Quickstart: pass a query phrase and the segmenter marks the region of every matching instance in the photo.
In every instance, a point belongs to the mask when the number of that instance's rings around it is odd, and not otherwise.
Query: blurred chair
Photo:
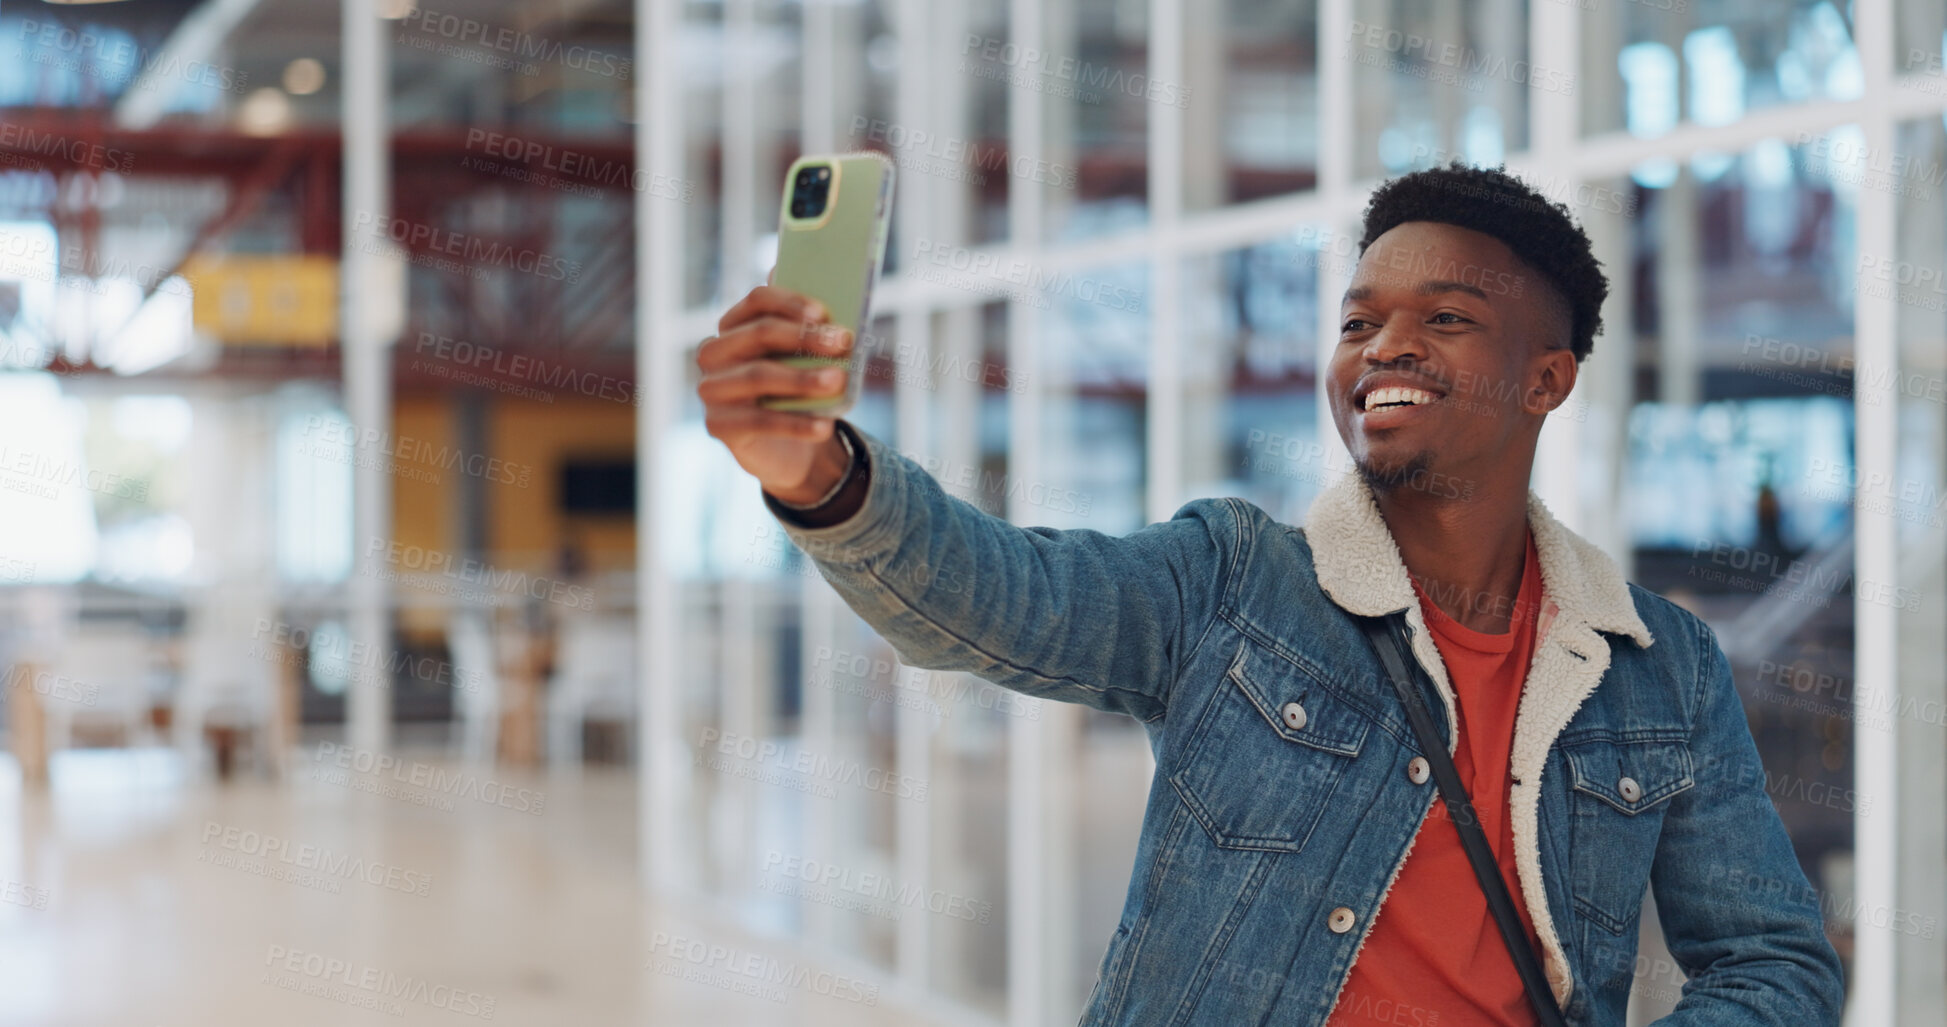
[[[39,586],[0,589],[0,666],[6,666],[8,748],[20,766],[23,783],[44,787],[49,778],[48,716],[45,702],[35,687],[43,671],[59,651],[59,640],[76,612],[73,590]]]
[[[627,616],[574,616],[561,624],[556,670],[549,689],[547,751],[552,767],[578,766],[582,759],[582,736],[585,725],[591,722],[620,724],[625,735],[634,718],[635,704],[634,664],[635,656],[634,620]]]
[[[498,743],[501,684],[490,621],[485,610],[459,609],[454,612],[448,626],[447,640],[453,667],[453,677],[460,687],[455,699],[460,737],[459,745],[464,761],[474,765],[493,765]]]
[[[47,717],[47,745],[53,751],[73,747],[77,733],[87,737],[112,736],[118,745],[132,748],[155,741],[150,719],[154,646],[147,630],[137,624],[108,627],[86,627],[62,638],[52,665],[17,686],[36,688]]]
[[[228,776],[237,744],[249,749],[253,761],[279,775],[287,769],[288,747],[295,743],[294,724],[283,723],[294,714],[279,697],[287,678],[295,679],[305,654],[285,645],[276,630],[275,612],[267,602],[254,602],[248,597],[207,593],[202,602],[192,603],[185,636],[182,686],[176,698],[172,724],[175,745],[193,767],[206,743],[212,746],[219,776]]]

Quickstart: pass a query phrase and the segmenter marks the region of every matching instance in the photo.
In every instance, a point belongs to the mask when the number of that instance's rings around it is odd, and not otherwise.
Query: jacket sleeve
[[[1838,1027],[1844,1002],[1841,963],[1825,935],[1819,894],[1808,882],[1766,788],[1767,779],[1735,689],[1729,661],[1708,626],[1695,620],[1700,671],[1698,713],[1691,739],[1695,786],[1676,796],[1663,827],[1651,879],[1666,944],[1688,976],[1679,1005],[1657,1025],[1791,1025],[1795,1027]]]
[[[859,511],[838,524],[808,529],[780,516],[777,521],[850,607],[880,634],[906,664],[924,669],[965,671],[1031,696],[1078,703],[1151,722],[1165,713],[1173,683],[1214,616],[1230,566],[1237,515],[1229,500],[1199,499],[1183,506],[1172,519],[1118,538],[1090,529],[1022,528],[947,493],[923,468],[871,435],[859,431],[869,462],[869,486]]]

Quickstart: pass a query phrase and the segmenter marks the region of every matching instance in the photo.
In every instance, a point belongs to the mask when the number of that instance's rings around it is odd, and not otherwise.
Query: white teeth
[[[1366,395],[1364,409],[1369,411],[1378,406],[1391,403],[1405,403],[1417,405],[1433,402],[1438,399],[1437,395],[1423,390],[1407,387],[1387,387],[1374,390]]]

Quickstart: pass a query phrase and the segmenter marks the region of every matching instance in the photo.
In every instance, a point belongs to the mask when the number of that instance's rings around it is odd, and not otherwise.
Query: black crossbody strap
[[[1529,944],[1510,895],[1469,798],[1451,758],[1415,683],[1416,677],[1408,670],[1407,645],[1400,622],[1391,617],[1358,618],[1384,665],[1412,725],[1473,870],[1532,1005],[1543,1027],[1560,1027],[1565,1023],[1555,1002],[1539,959]]]

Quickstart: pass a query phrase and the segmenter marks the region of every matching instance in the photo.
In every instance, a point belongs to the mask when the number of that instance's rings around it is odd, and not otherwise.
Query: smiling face
[[[1362,475],[1379,491],[1406,486],[1455,497],[1483,483],[1525,486],[1542,418],[1569,395],[1578,369],[1568,339],[1568,316],[1549,285],[1521,262],[1505,244],[1490,235],[1442,223],[1418,221],[1399,224],[1376,239],[1360,259],[1342,304],[1339,337],[1328,369],[1328,393],[1335,424]]]

